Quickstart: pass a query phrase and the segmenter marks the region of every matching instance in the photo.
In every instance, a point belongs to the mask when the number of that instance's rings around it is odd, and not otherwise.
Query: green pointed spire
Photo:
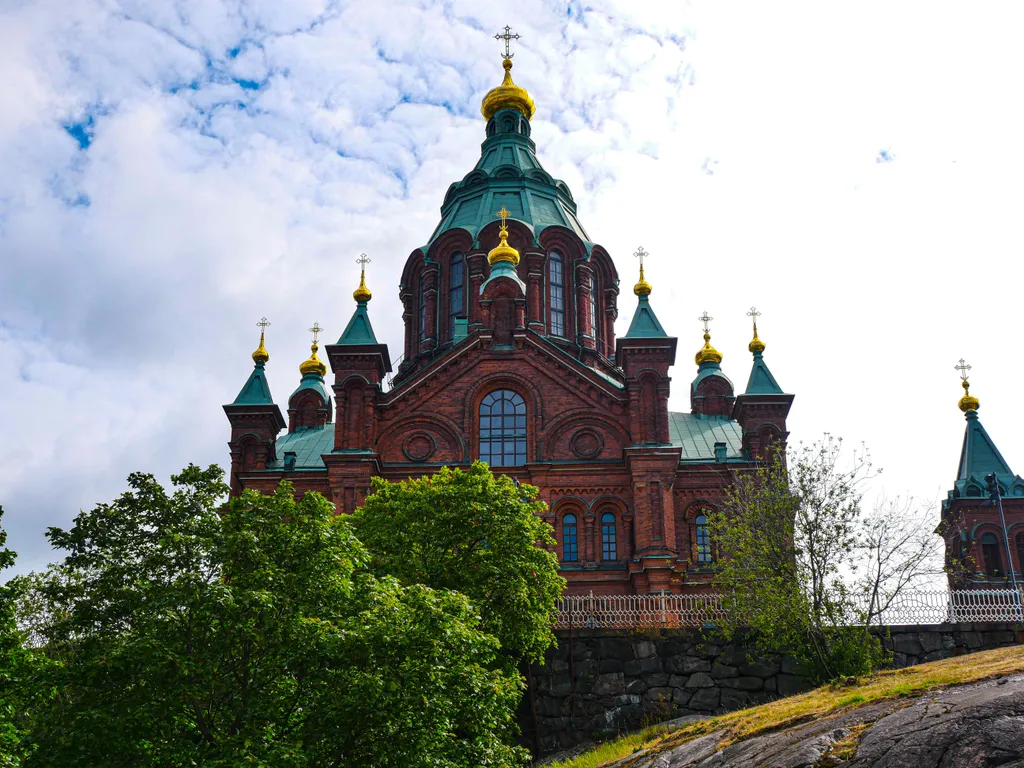
[[[753,338],[748,347],[749,351],[753,354],[753,364],[746,388],[745,394],[783,394],[783,391],[774,378],[763,358],[765,345],[758,337],[756,318],[762,314],[752,306],[747,315],[753,319]]]
[[[265,363],[257,361],[253,371],[232,404],[237,405],[274,405],[265,371]]]
[[[1013,476],[1014,474],[981,423],[976,410],[969,410],[966,414],[967,424],[961,454],[957,481],[966,480],[972,476],[979,479],[990,473],[995,473],[999,476]]]
[[[359,301],[353,315],[338,341],[337,345],[355,345],[378,344],[368,314],[366,301]]]
[[[638,304],[628,330],[624,338],[667,338],[667,334],[657,318],[649,302],[648,296],[641,294],[638,298]]]

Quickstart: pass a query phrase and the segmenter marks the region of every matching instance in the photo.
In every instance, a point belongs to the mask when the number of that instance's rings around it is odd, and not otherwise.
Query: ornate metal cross
[[[709,324],[714,318],[709,315],[705,309],[702,315],[697,319],[703,323],[703,329],[705,333],[709,333]]]
[[[757,326],[757,318],[762,314],[756,310],[756,307],[752,306],[746,315],[752,318],[754,331],[756,336]]]
[[[261,328],[261,335],[265,330],[265,328],[271,325],[271,324],[264,315],[256,325]]]
[[[509,59],[513,58],[514,54],[510,52],[509,44],[512,39],[518,40],[520,37],[519,33],[514,34],[510,34],[510,26],[506,25],[504,33],[494,35],[495,39],[501,40],[505,40],[505,51],[503,55],[503,59]]]
[[[633,254],[634,257],[638,258],[641,268],[642,268],[644,263],[644,259],[649,255],[641,245]]]
[[[363,253],[356,259],[356,263],[361,265],[361,271],[365,271],[366,264],[371,263],[371,259],[364,253]]]
[[[971,366],[965,363],[965,359],[961,358],[958,365],[954,366],[955,370],[959,371],[961,379],[965,381],[968,379],[968,371],[971,370]]]
[[[308,329],[313,335],[313,343],[316,344],[318,340],[318,334],[325,329],[319,326],[318,322],[314,322],[313,326]]]
[[[506,206],[503,205],[500,211],[498,211],[496,215],[501,218],[502,221],[501,228],[504,229],[506,228],[506,219],[510,216],[510,212],[507,210]]]

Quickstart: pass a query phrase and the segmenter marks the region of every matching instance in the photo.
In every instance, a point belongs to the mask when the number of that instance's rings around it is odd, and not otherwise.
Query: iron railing
[[[624,629],[689,627],[712,627],[726,616],[722,595],[714,593],[683,595],[672,594],[644,595],[595,595],[565,595],[557,603],[554,620],[557,629],[617,628]],[[992,622],[1009,622],[1024,623],[1024,588],[1019,592],[1009,589],[983,590],[946,590],[902,592],[886,603],[884,609],[871,612],[871,624],[887,625]],[[867,597],[854,603],[857,622],[863,622],[869,615]]]

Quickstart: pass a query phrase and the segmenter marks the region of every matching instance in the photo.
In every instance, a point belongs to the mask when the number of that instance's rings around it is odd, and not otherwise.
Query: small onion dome
[[[264,334],[262,331],[259,346],[252,354],[252,359],[257,363],[265,363],[269,361],[270,357],[268,352],[264,344]]]
[[[507,243],[508,231],[507,227],[503,223],[499,231],[500,243],[488,253],[488,258],[489,264],[493,266],[496,262],[507,261],[514,265],[518,265],[520,259],[520,255],[518,251]]]
[[[311,356],[299,366],[300,373],[304,375],[311,374],[317,374],[321,376],[325,375],[327,371],[327,366],[317,357],[318,345],[315,341],[311,346]]]
[[[634,294],[638,296],[649,296],[652,291],[652,286],[646,281],[644,275],[643,266],[641,263],[640,268],[640,275],[638,283],[634,287]]]
[[[756,323],[754,326],[754,333],[753,338],[749,344],[748,349],[752,354],[762,354],[766,347],[763,341],[760,340],[757,334]]]
[[[490,120],[499,110],[510,109],[518,111],[528,119],[532,118],[535,112],[535,104],[526,90],[514,84],[510,72],[512,65],[511,59],[504,59],[503,64],[505,72],[502,84],[488,92],[482,101],[481,112],[485,119]]]
[[[372,294],[365,284],[365,270],[362,270],[360,284],[357,289],[353,293],[353,298],[358,302],[367,302],[372,298]],[[314,358],[315,356],[315,350],[314,352]]]
[[[979,399],[969,394],[969,383],[966,379],[962,381],[962,385],[965,392],[964,396],[959,401],[958,405],[961,411],[965,413],[978,410],[980,404]]]
[[[710,332],[705,332],[703,337],[705,342],[704,347],[695,354],[695,362],[699,365],[709,362],[719,364],[722,359],[722,354],[710,345]]]

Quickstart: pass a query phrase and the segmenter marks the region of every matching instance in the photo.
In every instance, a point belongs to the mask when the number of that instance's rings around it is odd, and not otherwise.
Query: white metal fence
[[[559,629],[614,628],[628,629],[714,626],[726,616],[722,596],[714,593],[685,595],[622,595],[616,596],[594,595],[563,596],[557,603],[554,626]],[[889,625],[988,622],[1024,622],[1024,587],[1019,593],[1012,590],[949,590],[904,592],[892,599],[885,608],[871,617],[871,624]],[[858,607],[862,622],[868,613],[868,601],[866,597]]]

